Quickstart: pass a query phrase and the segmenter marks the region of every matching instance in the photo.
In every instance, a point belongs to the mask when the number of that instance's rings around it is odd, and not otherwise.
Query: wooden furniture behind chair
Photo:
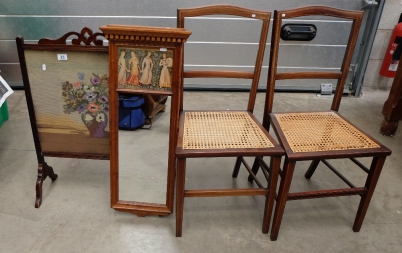
[[[270,221],[280,162],[283,151],[252,114],[254,107],[268,30],[271,13],[227,5],[215,5],[189,9],[178,9],[178,28],[184,28],[185,18],[209,15],[227,15],[260,20],[262,21],[262,25],[257,57],[256,58],[254,72],[236,72],[215,70],[211,71],[200,70],[186,71],[182,74],[184,78],[200,77],[205,78],[215,77],[226,78],[238,78],[251,79],[252,83],[247,110],[241,111],[183,111],[183,98],[181,94],[180,111],[179,134],[176,147],[177,169],[176,208],[176,236],[180,237],[182,233],[182,228],[184,197],[209,197],[232,196],[244,196],[259,195],[266,196],[266,201],[262,231],[267,234]],[[271,156],[270,169],[267,165],[263,171],[268,183],[267,189],[254,177],[260,188],[240,189],[185,190],[186,158],[215,157],[237,157],[239,156]],[[241,161],[253,176],[254,175],[244,159],[239,159],[233,174],[233,178],[237,176]],[[239,34],[239,31],[232,31]]]
[[[400,120],[402,120],[402,62],[402,56],[395,76],[393,82],[388,98],[385,102],[383,107],[382,112],[384,116],[384,120],[382,121],[380,131],[383,135],[392,136],[396,133],[398,126]]]
[[[166,102],[168,98],[168,96],[164,95],[155,95],[145,94],[144,98],[145,98],[144,110],[147,117],[147,121],[150,119],[154,118],[159,112],[165,112],[166,108]],[[146,124],[150,124],[152,122],[146,122]]]
[[[79,87],[73,83],[84,82],[90,83],[93,72],[100,75],[108,74],[108,48],[103,45],[102,33],[94,33],[88,28],[84,28],[79,32],[70,32],[57,39],[40,39],[38,43],[25,43],[22,37],[16,38],[17,45],[27,104],[38,163],[38,172],[36,184],[36,194],[35,207],[39,208],[42,202],[42,183],[49,176],[53,181],[57,179],[52,167],[45,162],[45,156],[54,157],[96,159],[109,159],[109,133],[107,124],[101,135],[92,136],[82,120],[81,113],[87,110],[86,106],[81,107],[82,111],[78,112],[72,104],[84,99],[82,94],[78,97],[69,92]],[[106,76],[99,76],[99,80],[105,89],[105,102],[108,98],[108,88]],[[57,54],[66,55],[68,60],[58,60]],[[107,121],[107,110],[102,114],[106,116],[102,120]],[[71,44],[67,42],[72,37]],[[79,89],[83,88],[83,83]]]
[[[382,168],[386,157],[391,154],[390,150],[360,130],[338,113],[345,82],[348,72],[363,15],[363,12],[343,10],[322,6],[307,7],[281,11],[275,11],[271,45],[270,65],[263,125],[268,130],[271,122],[281,144],[285,150],[286,154],[276,205],[271,232],[271,240],[277,240],[280,226],[287,201],[293,200],[352,195],[360,195],[361,199],[352,231],[358,232],[362,224]],[[283,19],[299,18],[311,15],[323,15],[352,20],[352,25],[349,38],[340,71],[330,72],[277,72],[281,28]],[[272,113],[275,84],[277,80],[292,79],[338,79],[337,86],[330,111],[298,112]],[[350,188],[322,190],[288,193],[291,184],[296,161],[313,160],[305,176],[309,180],[320,162],[324,164],[345,182]],[[337,159],[340,158],[348,158],[369,175],[363,187],[356,187],[328,163],[327,159]],[[373,157],[370,169],[367,168],[354,158],[359,157]]]

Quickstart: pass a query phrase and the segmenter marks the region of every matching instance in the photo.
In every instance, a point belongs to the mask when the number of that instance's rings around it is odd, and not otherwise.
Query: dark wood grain
[[[39,208],[41,205],[42,201],[43,189],[42,191],[43,185],[43,181],[49,176],[53,182],[57,179],[58,175],[54,173],[53,168],[46,163],[46,162],[42,164],[38,164],[38,171],[36,185],[36,191],[35,208]]]
[[[238,174],[240,170],[240,166],[241,166],[243,159],[244,161],[243,157],[238,157],[236,160],[236,162],[233,170],[232,175],[233,178],[237,178]],[[253,173],[255,173],[254,171]]]
[[[339,108],[345,84],[357,39],[363,16],[363,12],[359,11],[354,11],[342,10],[324,6],[309,6],[291,10],[275,11],[271,41],[271,50],[267,84],[265,106],[263,120],[263,125],[267,130],[272,126],[282,147],[285,149],[286,155],[283,172],[281,174],[281,179],[270,237],[272,241],[277,239],[287,200],[294,200],[353,195],[360,195],[362,198],[353,228],[354,231],[358,231],[362,223],[386,156],[390,155],[391,151],[379,142],[362,131],[357,127],[338,113]],[[280,113],[273,112],[274,91],[277,80],[294,79],[337,79],[337,84],[331,108],[328,112],[334,113],[380,146],[377,148],[333,150],[310,152],[293,152],[289,144],[284,131],[279,123],[276,115]],[[279,53],[280,35],[282,23],[284,19],[304,17],[312,15],[321,15],[342,18],[352,22],[347,45],[340,70],[335,72],[293,72],[277,73]],[[294,170],[297,161],[302,161],[304,160],[313,160],[310,166],[305,174],[305,178],[310,179],[316,170],[320,161],[322,161],[339,177],[352,188],[346,188],[289,193],[289,189],[291,184]],[[368,175],[366,183],[364,187],[356,187],[324,159],[353,158],[357,157],[373,157],[373,162]],[[291,112],[295,114],[304,112]],[[359,167],[361,166],[355,162]]]
[[[166,104],[168,96],[162,95],[157,95],[145,94],[145,98],[144,109],[145,113],[148,117],[150,119],[154,118],[159,112],[164,112],[166,109]]]
[[[347,42],[347,47],[344,54],[344,59],[341,66],[342,77],[338,79],[336,89],[331,107],[331,110],[338,112],[346,81],[349,71],[350,64],[352,60],[355,47],[359,33],[360,28],[363,17],[363,12],[355,12],[354,18],[350,17],[353,21],[352,26],[350,30],[348,44]],[[347,15],[350,13],[345,13],[345,19],[352,15]]]
[[[361,199],[356,216],[353,227],[353,232],[359,232],[361,228],[363,222],[370,203],[372,197],[380,175],[385,161],[387,156],[382,156],[380,157],[374,157],[372,161],[369,173],[364,187],[366,190],[366,194],[361,195]]]
[[[280,162],[280,157],[285,153],[279,145],[269,134],[267,130],[263,127],[252,113],[254,109],[256,96],[264,54],[271,13],[267,12],[249,9],[228,5],[214,5],[195,8],[178,10],[177,26],[180,28],[185,28],[185,18],[212,15],[226,15],[245,18],[262,20],[261,32],[254,70],[252,72],[216,70],[211,71],[201,70],[193,70],[184,72],[181,78],[232,78],[251,79],[251,86],[248,103],[247,110],[241,112],[247,112],[252,119],[275,146],[271,148],[234,148],[212,149],[184,149],[183,144],[185,119],[184,114],[190,111],[184,111],[183,104],[183,97],[180,98],[180,117],[178,120],[178,132],[176,150],[176,157],[178,161],[176,199],[176,236],[182,236],[182,228],[184,197],[212,197],[235,196],[256,196],[261,195],[266,196],[266,203],[264,211],[264,218],[262,229],[264,233],[268,232],[270,217],[272,212]],[[231,176],[236,177],[242,164],[246,167],[251,177],[257,184],[259,188],[237,189],[212,189],[202,190],[198,189],[190,190],[185,190],[185,183],[186,159],[195,157],[236,157],[237,160]],[[248,165],[243,158],[243,156],[273,156],[272,160],[274,168],[268,177],[268,172],[264,170],[264,174],[269,182],[267,188],[264,188],[263,184],[257,180],[252,169]],[[239,33],[241,31],[232,31]],[[213,110],[203,111],[210,112]]]
[[[152,215],[167,215],[173,212],[175,175],[175,167],[176,163],[175,150],[177,140],[178,124],[178,118],[180,107],[180,103],[182,88],[182,69],[183,65],[182,50],[184,44],[191,32],[184,29],[153,27],[145,27],[121,25],[109,25],[100,27],[109,41],[110,103],[110,137],[111,141],[110,162],[110,177],[111,207],[119,211],[127,212],[141,216]],[[171,108],[169,137],[168,164],[167,175],[166,204],[162,205],[158,204],[123,201],[119,199],[119,156],[118,133],[118,93],[134,94],[157,95],[167,95],[171,96]],[[172,87],[171,91],[158,91],[146,89],[139,90],[118,88],[117,77],[117,52],[119,47],[164,48],[173,51],[173,62],[175,63],[172,68]]]
[[[96,154],[80,153],[68,152],[70,153],[62,152],[54,152],[46,151],[48,152],[43,152],[43,155],[47,157],[52,157],[69,158],[88,159],[104,160],[108,160],[110,159],[110,155],[108,154]]]
[[[262,231],[264,234],[268,233],[274,204],[276,194],[277,184],[279,173],[281,160],[281,156],[272,156],[271,158],[270,167],[270,171],[268,180],[268,184],[267,188],[269,189],[268,195],[266,197],[263,222]]]
[[[285,73],[277,73],[276,76],[276,80],[295,79],[337,79],[342,78],[342,74],[340,71],[339,73],[335,72],[287,72]]]
[[[33,135],[34,142],[36,154],[37,156],[38,164],[44,164],[45,162],[40,143],[36,118],[32,97],[31,88],[29,80],[24,51],[23,47],[24,43],[24,39],[21,37],[17,37],[16,40],[22,76],[26,98],[28,110],[30,120],[31,128]]]
[[[128,201],[119,201],[111,207],[117,211],[134,214],[140,217],[143,217],[151,215],[166,216],[171,214],[171,210],[168,209],[166,205],[162,204],[154,204],[142,202]]]
[[[380,131],[383,135],[392,136],[396,133],[398,126],[399,122],[402,118],[402,64],[399,64],[390,90],[389,95],[383,106],[382,113],[385,116],[381,124]],[[402,56],[400,61],[402,63]]]
[[[177,43],[178,45],[184,43],[191,34],[191,32],[184,29],[177,28],[161,27],[140,26],[122,25],[107,25],[105,26],[101,26],[99,29],[103,31],[105,37],[109,40],[124,42],[125,41],[129,41],[133,42],[135,41],[147,44],[159,43]]]
[[[253,72],[233,71],[185,71],[183,75],[185,79],[186,78],[231,78],[248,79],[252,79],[254,78],[254,74]]]
[[[186,164],[186,160],[187,159],[183,158],[181,159],[177,159],[177,174],[176,195],[176,237],[180,237],[182,236],[182,232],[183,210],[184,205],[185,189],[185,184]]]
[[[291,161],[286,157],[283,167],[283,171],[277,198],[277,201],[275,209],[274,216],[272,223],[271,233],[269,238],[274,241],[277,239],[282,219],[286,204],[293,175],[296,162],[295,161]]]
[[[235,189],[237,190],[229,189],[221,189],[199,190],[185,190],[184,193],[184,197],[214,197],[233,196],[256,196],[261,195],[263,196],[267,195],[268,190],[265,188],[258,188],[252,189],[246,188],[248,189]]]
[[[81,30],[81,33],[72,31],[67,33],[58,39],[41,38],[37,43],[25,43],[23,37],[17,37],[16,41],[22,76],[26,98],[32,133],[38,162],[38,171],[36,183],[36,192],[35,207],[39,208],[42,202],[42,189],[43,181],[49,176],[53,181],[57,179],[57,174],[55,174],[53,168],[45,162],[45,156],[72,158],[95,159],[109,159],[109,154],[100,154],[70,153],[51,151],[44,152],[42,149],[41,140],[39,136],[34,104],[32,97],[31,86],[28,74],[27,63],[25,57],[25,50],[44,50],[48,51],[57,50],[73,51],[92,52],[107,52],[107,47],[103,45],[103,39],[98,39],[104,34],[100,33],[93,33],[91,29],[86,27]],[[76,36],[77,38],[72,39],[72,45],[67,45],[67,39],[71,36]]]
[[[320,160],[313,160],[305,174],[305,178],[308,179],[310,179],[314,173],[320,162]]]
[[[289,193],[287,199],[289,201],[293,200],[306,199],[322,198],[327,197],[347,196],[352,195],[362,195],[367,193],[367,189],[364,187],[359,187],[357,188],[350,188],[336,189],[322,190],[310,191],[293,193]]]
[[[89,27],[84,27],[81,31],[80,33],[72,31],[67,33],[61,37],[57,39],[55,39],[43,38],[38,41],[38,44],[47,45],[60,45],[64,44],[67,45],[67,39],[72,36],[76,36],[78,38],[74,38],[70,41],[74,45],[103,45],[103,39],[99,39],[98,36],[103,36],[103,34],[101,33],[93,33],[92,29],[88,28]]]

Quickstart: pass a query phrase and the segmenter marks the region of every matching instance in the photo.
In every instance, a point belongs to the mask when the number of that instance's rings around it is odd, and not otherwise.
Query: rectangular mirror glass
[[[154,215],[169,215],[173,210],[175,171],[175,149],[177,140],[178,122],[182,93],[182,56],[183,44],[191,33],[183,29],[155,27],[140,27],[120,25],[110,25],[100,27],[109,41],[110,102],[110,128],[111,144],[110,155],[111,177],[111,205],[115,210],[132,213],[139,216]],[[152,128],[148,130],[135,128],[148,127],[152,117]]]
[[[147,98],[140,96],[140,100],[134,95],[132,101],[119,99],[119,110],[120,120],[119,125],[123,125],[123,129],[119,129],[118,133],[119,153],[118,157],[119,161],[119,200],[164,204],[166,203],[167,176],[168,166],[169,135],[170,123],[170,99],[168,100],[167,107],[165,112],[159,112],[156,116],[152,118],[152,125],[145,125],[141,128],[134,131],[130,130],[123,130],[129,128],[124,123],[129,122],[130,115],[134,117],[141,114],[135,106],[146,101]],[[137,126],[138,120],[130,119],[133,123],[133,127]],[[161,96],[153,95],[157,99]]]

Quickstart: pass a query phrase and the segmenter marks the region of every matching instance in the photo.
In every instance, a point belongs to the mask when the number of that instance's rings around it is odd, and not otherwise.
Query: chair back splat
[[[310,7],[304,7],[291,10],[275,11],[272,32],[273,35],[271,39],[271,55],[269,64],[268,81],[263,124],[268,130],[269,126],[269,115],[272,111],[274,95],[274,91],[276,80],[297,79],[338,79],[337,84],[331,108],[334,111],[338,111],[340,104],[345,83],[348,73],[354,50],[358,36],[363,16],[363,12],[357,11],[350,11],[337,9],[325,6],[314,6],[314,8]],[[279,34],[281,30],[282,20],[312,15],[330,16],[334,17],[348,19],[353,22],[350,31],[349,39],[347,45],[344,55],[340,71],[314,72],[295,72],[277,73],[278,57],[280,38]],[[278,34],[278,36],[274,36],[274,34]]]
[[[259,20],[262,21],[261,33],[257,55],[255,63],[254,71],[246,71],[206,70],[198,70],[184,71],[183,78],[231,78],[252,79],[252,81],[247,110],[253,113],[261,71],[264,55],[271,13],[263,11],[248,9],[236,6],[228,5],[216,5],[212,6],[206,6],[188,9],[178,9],[177,28],[184,28],[185,18],[202,16],[217,15],[224,15],[241,17]]]

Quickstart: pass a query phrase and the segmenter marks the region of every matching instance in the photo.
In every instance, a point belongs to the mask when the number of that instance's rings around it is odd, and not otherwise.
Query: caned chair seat
[[[306,112],[304,113],[280,113],[272,114],[277,120],[281,130],[283,133],[286,141],[293,153],[306,152],[332,151],[341,150],[368,149],[381,147],[373,140],[335,112]]]
[[[221,152],[233,153],[233,150],[242,149],[242,153],[247,152],[243,149],[250,149],[250,152],[256,152],[256,149],[259,149],[261,153],[269,153],[273,152],[268,148],[274,148],[274,145],[270,139],[268,133],[250,112],[244,111],[183,111],[180,117],[180,125],[179,129],[183,129],[179,134],[178,146],[176,152],[179,157],[180,154],[193,153],[195,149],[200,151],[205,150],[217,149]],[[207,152],[212,156],[214,156],[214,152]]]
[[[386,158],[392,151],[356,127],[338,113],[344,87],[353,55],[353,50],[356,44],[364,12],[356,11],[342,10],[324,6],[309,6],[290,10],[274,11],[274,23],[272,33],[270,61],[263,125],[268,130],[271,124],[286,154],[282,172],[273,221],[270,236],[271,240],[277,240],[285,208],[287,201],[340,196],[357,195],[361,197],[353,226],[353,231],[358,232],[361,228],[365,216]],[[307,17],[316,15],[334,17],[350,21],[352,25],[349,31],[349,37],[340,71],[316,72],[307,71],[303,72],[278,72],[278,62],[281,43],[281,28],[285,22],[294,18]],[[300,112],[273,113],[274,89],[277,80],[296,80],[299,79],[337,79],[336,89],[330,110],[319,112],[314,111]],[[305,179],[311,179],[320,162],[327,167],[346,184],[348,188],[337,188],[303,191],[296,191],[290,192],[290,188],[297,161],[312,160],[305,174]],[[334,166],[329,163],[328,159],[339,159],[342,158],[349,159],[358,167],[368,174],[364,186],[356,186],[337,170]],[[356,159],[360,157],[371,157],[372,161],[369,169]],[[299,57],[311,57],[300,52]],[[254,172],[258,172],[258,167],[255,167]],[[258,158],[254,161],[258,162],[262,158]]]
[[[276,141],[270,136],[268,132],[258,121],[253,114],[264,54],[270,19],[270,12],[255,10],[229,5],[213,5],[207,6],[178,10],[178,28],[184,28],[186,18],[215,15],[223,15],[232,17],[253,20],[249,24],[258,31],[260,25],[260,32],[254,71],[240,71],[193,69],[183,72],[182,78],[234,78],[249,79],[251,84],[247,110],[207,110],[189,111],[183,110],[183,95],[180,96],[180,113],[175,156],[177,162],[176,201],[176,236],[181,237],[182,231],[184,197],[215,197],[238,196],[265,196],[266,200],[263,218],[262,233],[268,232],[273,207],[281,157],[285,152]],[[256,182],[258,187],[219,189],[193,189],[189,190],[185,188],[186,174],[186,162],[188,158],[202,158],[205,157],[236,157],[236,162],[231,176],[236,178],[242,165],[246,168],[250,175]],[[270,165],[265,164],[262,166],[267,185],[263,185],[255,175],[253,170],[242,156],[254,157],[270,156]],[[224,35],[230,30],[225,30]],[[232,30],[238,35],[238,31]],[[213,22],[221,22],[217,20]]]
[[[280,157],[284,154],[283,150],[251,112],[247,111],[182,111],[180,114],[179,125],[179,130],[176,149],[177,165],[177,197],[176,201],[177,207],[177,227],[176,235],[181,237],[181,232],[184,197],[202,197],[237,196],[266,196],[266,203],[264,215],[262,232],[267,233],[269,227],[280,163]],[[266,176],[268,182],[268,186],[264,187],[261,182],[257,182],[259,188],[227,189],[188,190],[184,189],[186,165],[186,159],[194,157],[238,157],[241,156],[271,156],[271,161]],[[244,159],[238,160],[234,170],[232,176],[236,178],[240,168],[240,164],[243,163],[248,171],[254,175],[254,180],[257,180],[251,169]]]

